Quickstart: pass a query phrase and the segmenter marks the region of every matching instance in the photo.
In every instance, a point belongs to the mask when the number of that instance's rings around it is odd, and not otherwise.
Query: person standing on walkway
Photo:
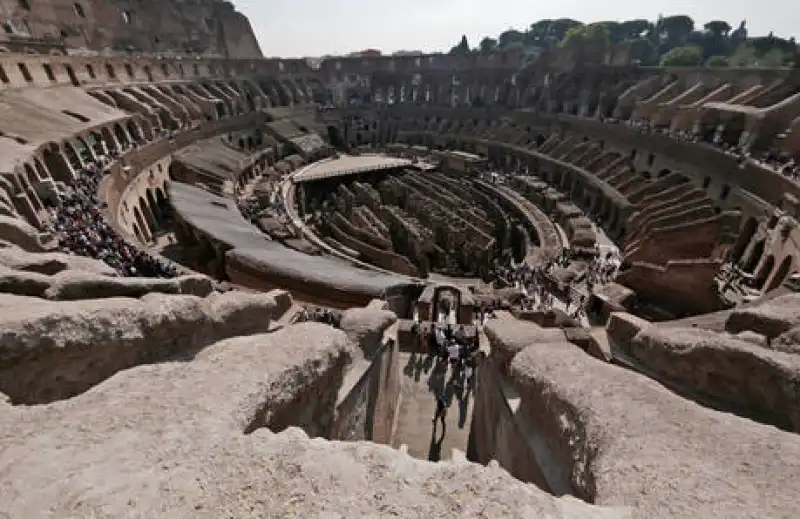
[[[436,409],[435,414],[433,418],[434,429],[435,431],[437,420],[441,420],[442,428],[445,428],[445,422],[447,410],[447,403],[445,398],[443,394],[439,394],[436,399]]]

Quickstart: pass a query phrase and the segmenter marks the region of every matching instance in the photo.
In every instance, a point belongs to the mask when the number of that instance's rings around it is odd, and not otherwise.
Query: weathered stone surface
[[[569,348],[576,348],[566,340],[563,329],[545,329],[533,323],[512,319],[503,320],[497,319],[488,321],[484,327],[484,332],[490,342],[492,354],[492,358],[496,360],[497,366],[501,373],[505,373],[514,357],[525,348],[533,344],[559,344]]]
[[[768,344],[767,338],[763,335],[753,332],[749,331],[745,331],[737,334],[731,335],[734,339],[750,343],[758,346],[765,347],[771,347],[771,343]]]
[[[275,300],[276,306],[276,315],[283,315],[293,306],[293,298],[289,291],[277,289],[267,292],[267,295]]]
[[[45,402],[75,395],[119,371],[134,365],[165,359],[178,354],[189,354],[223,338],[267,331],[275,309],[274,300],[262,294],[230,293],[214,294],[205,299],[193,296],[151,294],[138,299],[116,298],[66,302],[53,302],[32,298],[7,296],[0,300],[0,383],[0,390],[17,402]]]
[[[397,317],[392,311],[370,308],[351,308],[344,312],[341,319],[340,326],[354,344],[358,346],[368,359],[379,348],[382,342],[384,332],[397,321]]]
[[[652,325],[647,321],[631,314],[624,312],[612,312],[606,325],[606,332],[613,342],[620,344],[628,344],[638,332]]]
[[[214,280],[202,275],[191,275],[168,279],[111,277],[78,270],[63,270],[51,276],[32,271],[12,270],[0,265],[0,292],[58,300],[95,299],[109,297],[131,297],[138,298],[150,293],[159,293],[193,295],[204,297],[214,291]]]
[[[181,276],[169,279],[149,278],[114,278],[77,271],[65,271],[53,276],[52,284],[45,293],[46,298],[57,300],[91,299],[109,297],[131,297],[138,298],[150,293],[159,293],[193,295],[204,297],[211,293],[214,289],[214,281],[207,277],[202,275]]]
[[[600,360],[610,362],[612,358],[611,350],[608,347],[608,342],[601,343],[592,331],[585,328],[566,328],[564,331],[566,339],[571,343],[577,346],[590,355]]]
[[[48,275],[54,275],[65,270],[75,270],[89,272],[95,274],[109,276],[117,276],[116,271],[104,262],[100,260],[57,252],[39,253],[31,253],[15,246],[0,248],[0,264],[11,269],[38,273]]]
[[[29,252],[43,252],[45,249],[42,244],[37,230],[21,219],[0,215],[0,239],[12,243]]]
[[[0,513],[15,517],[85,517],[102,513],[106,517],[151,517],[199,519],[225,517],[372,517],[388,515],[404,517],[521,517],[557,519],[630,519],[630,510],[589,505],[570,497],[553,498],[534,486],[521,483],[499,468],[461,462],[432,463],[416,460],[391,448],[363,442],[343,443],[308,438],[300,429],[290,428],[277,435],[264,428],[244,435],[253,424],[302,423],[305,406],[298,405],[312,392],[324,390],[314,383],[344,371],[348,347],[343,333],[318,323],[295,325],[274,334],[231,339],[206,348],[190,362],[170,362],[133,368],[121,373],[73,399],[49,405],[0,412],[0,467]],[[325,394],[315,400],[321,412],[326,406]]]
[[[774,424],[800,431],[800,357],[759,347],[749,342],[736,340],[729,336],[701,329],[672,328],[664,329],[652,325],[638,334],[629,345],[619,344],[627,354],[649,370],[680,387],[698,391],[722,403],[751,412]]]
[[[369,308],[383,310],[390,310],[388,302],[384,300],[378,299],[374,299],[366,306]]]
[[[788,294],[752,307],[733,310],[725,323],[725,330],[734,334],[744,331],[752,331],[764,335],[770,339],[774,338],[796,326],[800,325],[800,294]]]
[[[714,411],[679,397],[658,383],[631,371],[597,361],[575,348],[554,349],[533,346],[525,349],[514,359],[511,371],[522,402],[517,415],[529,417],[531,429],[536,431],[550,468],[550,477],[566,491],[603,505],[625,504],[635,508],[635,516],[643,518],[753,518],[773,517],[790,518],[800,515],[800,504],[795,497],[800,489],[796,475],[800,473],[800,436],[729,414]],[[563,467],[563,471],[553,470],[553,465]]]
[[[531,322],[545,328],[566,328],[579,327],[581,323],[574,319],[561,309],[534,310],[516,310],[512,313],[519,319]]]
[[[800,354],[800,326],[796,326],[785,332],[774,340],[769,342],[768,347],[773,350],[787,353]]]

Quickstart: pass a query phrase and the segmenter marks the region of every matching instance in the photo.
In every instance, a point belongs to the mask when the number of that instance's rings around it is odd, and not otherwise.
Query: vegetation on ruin
[[[522,51],[533,59],[544,51],[560,47],[589,46],[598,47],[619,44],[630,44],[632,58],[644,65],[683,66],[707,65],[713,67],[757,67],[768,68],[794,65],[797,61],[798,47],[794,37],[787,39],[772,35],[750,37],[744,20],[735,28],[725,21],[716,19],[698,27],[690,16],[683,15],[660,17],[654,22],[643,19],[628,20],[620,22],[609,21],[586,24],[574,19],[541,20],[531,24],[526,30],[508,29],[496,37],[484,37],[473,49],[465,36],[449,52],[454,55],[477,54],[487,55]]]

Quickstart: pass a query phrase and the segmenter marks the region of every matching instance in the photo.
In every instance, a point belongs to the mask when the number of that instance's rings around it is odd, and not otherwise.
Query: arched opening
[[[82,166],[77,153],[75,149],[70,142],[65,143],[63,148],[68,162],[72,168],[73,171],[80,171],[82,168]]]
[[[156,205],[159,209],[163,224],[165,229],[170,227],[172,217],[171,206],[164,190],[157,186],[154,190]]]
[[[38,177],[43,180],[50,178],[50,174],[48,172],[45,167],[38,158],[34,158],[34,166],[36,170]]]
[[[119,123],[115,123],[113,127],[114,134],[117,140],[123,148],[127,147],[130,143],[126,134],[122,127]]]
[[[708,189],[711,183],[711,178],[707,176],[703,179],[703,189]]]
[[[138,142],[142,142],[142,137],[138,127],[132,120],[128,120],[126,124],[126,128],[129,134],[134,141]]]
[[[755,280],[755,284],[756,288],[764,288],[766,282],[772,273],[774,266],[775,261],[773,256],[769,255],[766,259],[761,267]]]
[[[99,133],[95,132],[90,132],[87,139],[90,147],[96,156],[100,156],[105,155],[105,150],[103,146],[103,138]]]
[[[138,224],[133,222],[133,226],[132,224],[134,234],[138,241],[144,244],[146,240],[144,238]]]
[[[140,211],[145,223],[144,229],[147,230],[151,237],[155,234],[157,227],[154,217],[145,195],[138,198],[139,206]]]
[[[119,151],[117,147],[116,143],[110,129],[107,127],[103,127],[100,132],[103,140],[105,143],[106,147],[110,153],[117,152]]]
[[[148,189],[146,192],[147,206],[149,207],[153,217],[154,230],[162,230],[164,225],[163,219],[160,208],[158,204],[155,196],[152,189]]]
[[[94,161],[94,157],[93,152],[88,143],[82,137],[76,137],[74,145],[76,150],[82,162],[86,163]]]
[[[458,317],[460,309],[461,299],[461,295],[459,291],[452,287],[438,287],[434,293],[433,304],[433,321],[438,323],[449,324],[456,324],[458,321]]]
[[[138,206],[133,210],[136,223],[140,230],[138,237],[142,243],[147,243],[149,240],[149,229],[145,222],[141,212]]]
[[[730,261],[733,263],[738,264],[750,242],[753,238],[758,228],[758,223],[755,217],[749,217],[745,223],[740,232],[737,240],[731,252]]]
[[[661,169],[658,173],[657,178],[662,178],[670,174],[671,171],[669,169],[663,168],[665,169]]]
[[[34,187],[40,180],[33,167],[29,163],[24,163],[25,174],[29,184]]]
[[[745,263],[742,267],[743,271],[749,273],[753,273],[755,269],[761,261],[764,252],[765,244],[765,240],[761,238],[755,245],[749,257],[747,258]]]
[[[792,266],[793,261],[793,257],[790,255],[784,258],[780,264],[775,274],[770,281],[766,291],[770,291],[777,288],[785,281],[789,274]]]
[[[77,77],[73,68],[71,65],[64,65],[71,83],[74,86],[80,86],[80,82]]]

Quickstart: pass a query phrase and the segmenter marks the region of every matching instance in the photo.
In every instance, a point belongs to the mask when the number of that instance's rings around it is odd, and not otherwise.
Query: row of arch
[[[91,129],[59,142],[49,142],[43,145],[25,161],[21,165],[15,176],[20,191],[24,192],[31,206],[24,214],[34,225],[39,223],[38,212],[48,206],[54,205],[56,201],[50,198],[56,195],[50,187],[45,185],[49,182],[61,182],[67,185],[71,185],[81,170],[87,167],[89,163],[98,161],[101,156],[112,156],[120,153],[134,144],[152,138],[152,132],[146,121],[131,118],[125,121],[121,121]]]

